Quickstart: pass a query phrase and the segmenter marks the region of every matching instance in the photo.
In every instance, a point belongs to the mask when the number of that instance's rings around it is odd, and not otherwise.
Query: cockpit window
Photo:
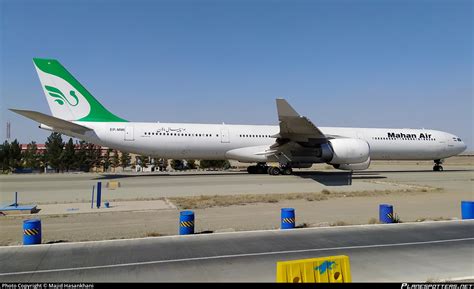
[[[457,138],[458,141],[463,141],[459,138]]]

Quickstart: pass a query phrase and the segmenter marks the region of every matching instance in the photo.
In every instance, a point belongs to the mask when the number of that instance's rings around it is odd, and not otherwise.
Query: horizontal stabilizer
[[[33,120],[51,127],[54,129],[66,131],[70,131],[74,133],[81,134],[85,134],[86,131],[93,131],[90,128],[80,125],[58,118],[44,114],[39,112],[26,110],[10,109],[10,111],[14,112],[21,115]]]

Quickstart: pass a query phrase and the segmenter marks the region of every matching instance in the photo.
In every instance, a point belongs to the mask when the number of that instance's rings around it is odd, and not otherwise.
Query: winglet
[[[300,116],[291,106],[285,99],[281,98],[277,98],[276,101],[278,114],[280,121],[281,119],[281,117],[298,117]]]

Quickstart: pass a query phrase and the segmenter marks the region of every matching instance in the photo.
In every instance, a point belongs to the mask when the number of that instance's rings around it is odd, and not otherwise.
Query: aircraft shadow
[[[374,173],[372,174],[389,173],[426,173],[441,174],[459,172],[465,172],[474,171],[474,170],[470,169],[460,169],[448,170],[450,169],[440,172],[436,172],[432,170],[385,170],[380,170],[367,172],[363,172],[363,174],[369,174]]]
[[[387,177],[376,175],[367,175],[369,176],[361,175],[363,176],[358,175],[354,175],[350,172],[294,172],[294,175],[302,178],[311,179],[322,184],[326,186],[345,186],[352,185],[352,179],[382,179]]]

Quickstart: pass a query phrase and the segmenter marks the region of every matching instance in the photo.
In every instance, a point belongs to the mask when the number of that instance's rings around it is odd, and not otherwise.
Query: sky
[[[301,114],[307,116],[318,126],[380,127],[401,128],[430,128],[449,132],[459,136],[466,142],[469,151],[474,151],[473,110],[473,1],[451,0],[427,0],[401,1],[381,0],[273,1],[269,0],[171,1],[100,1],[60,0],[48,1],[0,0],[0,139],[6,140],[6,122],[11,121],[11,137],[25,144],[33,140],[43,144],[49,133],[38,128],[37,123],[10,112],[8,108],[29,109],[51,114],[32,63],[32,57],[57,58],[103,105],[116,115],[131,121],[248,124],[278,124],[275,98],[284,97]]]

